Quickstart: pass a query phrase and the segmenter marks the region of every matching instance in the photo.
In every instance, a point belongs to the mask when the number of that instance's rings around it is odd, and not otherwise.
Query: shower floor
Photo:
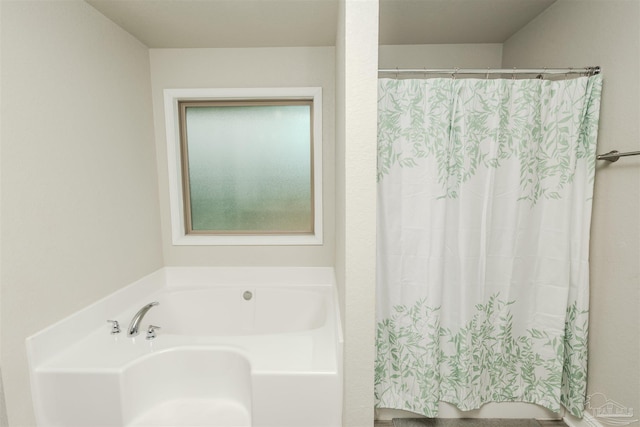
[[[544,420],[520,419],[423,419],[397,418],[392,421],[375,421],[375,427],[567,427],[563,421],[559,420]]]

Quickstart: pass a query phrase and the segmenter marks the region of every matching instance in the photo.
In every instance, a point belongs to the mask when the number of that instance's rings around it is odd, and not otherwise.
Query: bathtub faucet
[[[148,311],[154,306],[159,305],[159,302],[151,302],[143,307],[135,314],[130,323],[128,328],[127,337],[133,337],[139,335],[139,327],[142,320]]]

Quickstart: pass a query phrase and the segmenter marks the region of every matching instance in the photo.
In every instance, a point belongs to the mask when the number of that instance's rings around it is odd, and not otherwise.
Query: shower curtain
[[[458,79],[380,80],[378,102],[378,223],[377,323],[375,377],[376,407],[408,410],[431,417],[437,416],[439,401],[451,403],[463,410],[475,409],[487,402],[521,401],[537,404],[556,412],[564,405],[574,416],[582,417],[586,390],[588,299],[588,251],[599,107],[602,81],[599,75],[568,80]]]

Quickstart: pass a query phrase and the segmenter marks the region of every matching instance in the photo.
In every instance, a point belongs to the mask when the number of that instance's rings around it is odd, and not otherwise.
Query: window
[[[321,129],[321,90],[317,88],[290,88],[286,89],[240,89],[166,90],[167,132],[172,220],[173,243],[178,245],[243,244],[322,244],[321,161],[322,152]]]

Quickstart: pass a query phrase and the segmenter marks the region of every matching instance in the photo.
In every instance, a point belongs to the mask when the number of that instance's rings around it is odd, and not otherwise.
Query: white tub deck
[[[221,426],[336,427],[340,425],[342,397],[342,338],[333,270],[325,268],[167,268],[135,283],[27,339],[37,420],[40,426],[153,426],[166,425]],[[132,339],[126,336],[127,324],[140,307],[156,299],[161,305],[152,308],[142,322],[140,335]],[[111,335],[106,319],[119,320],[122,330],[121,334]],[[144,339],[148,324],[162,326],[154,340]],[[253,295],[248,301],[241,297],[247,290]]]

